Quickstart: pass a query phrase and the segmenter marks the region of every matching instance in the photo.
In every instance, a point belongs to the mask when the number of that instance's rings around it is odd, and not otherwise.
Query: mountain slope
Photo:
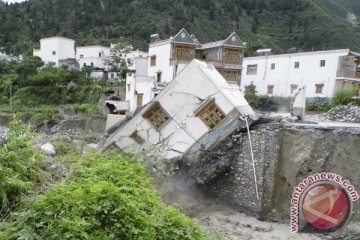
[[[347,11],[360,15],[360,5],[357,0],[209,0],[61,0],[31,0],[20,4],[8,5],[0,5],[0,46],[4,51],[14,53],[31,53],[31,49],[37,45],[40,38],[56,35],[66,36],[76,39],[78,45],[91,44],[107,44],[124,39],[132,42],[135,48],[146,50],[150,33],[160,33],[161,38],[167,38],[175,33],[183,27],[197,36],[200,42],[214,41],[225,38],[234,30],[239,34],[243,41],[248,42],[248,51],[251,52],[258,47],[271,47],[278,53],[290,51],[331,49],[338,48],[350,48],[354,50],[360,50],[360,37],[358,28],[346,21]]]

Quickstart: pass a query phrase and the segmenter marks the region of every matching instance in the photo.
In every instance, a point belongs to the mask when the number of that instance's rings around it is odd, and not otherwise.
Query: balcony
[[[356,79],[360,80],[360,71],[348,70],[347,70],[342,69],[337,71],[337,77],[335,78],[340,79]]]

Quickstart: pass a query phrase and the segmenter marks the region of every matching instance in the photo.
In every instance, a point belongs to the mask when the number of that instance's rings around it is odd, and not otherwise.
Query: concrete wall
[[[157,73],[158,71],[162,72],[162,82],[170,82],[173,78],[174,71],[174,67],[170,65],[171,44],[170,41],[167,43],[155,43],[150,45],[149,48],[148,76],[153,77],[156,79]],[[154,55],[156,56],[156,65],[151,67],[150,62],[151,56],[155,56]]]
[[[290,84],[295,84],[299,86],[306,85],[306,98],[323,97],[333,97],[335,81],[339,61],[339,57],[347,55],[349,51],[348,49],[342,50],[334,50],[314,52],[265,56],[257,57],[253,57],[245,58],[243,64],[243,70],[241,84],[241,90],[253,82],[259,95],[267,95],[267,85],[274,85],[273,96],[287,97],[292,96],[290,89]],[[247,74],[247,66],[257,64],[257,74],[253,75]],[[324,84],[323,90],[321,94],[315,94],[315,84]],[[321,60],[325,60],[325,66],[321,67],[320,62]],[[295,62],[299,62],[299,68],[294,68]],[[271,69],[271,64],[275,64],[275,69]]]
[[[251,135],[253,146],[257,179],[260,199],[256,198],[255,184],[248,137],[246,131],[240,127],[227,138],[215,147],[206,152],[197,160],[204,163],[190,166],[189,174],[196,178],[205,174],[215,174],[210,178],[197,180],[203,184],[203,189],[217,198],[233,205],[238,209],[263,218],[279,221],[289,222],[289,218],[291,197],[295,187],[311,174],[322,172],[331,172],[341,175],[345,179],[349,180],[358,192],[360,191],[360,167],[359,163],[360,149],[360,129],[315,129],[287,128],[276,122],[271,123],[256,123],[251,128]],[[350,223],[360,220],[360,200],[353,204],[353,212]]]

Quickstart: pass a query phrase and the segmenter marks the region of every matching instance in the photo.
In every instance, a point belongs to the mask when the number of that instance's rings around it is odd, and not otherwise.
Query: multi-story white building
[[[107,59],[109,58],[110,54],[110,49],[111,48],[97,45],[95,46],[87,46],[77,47],[76,50],[76,60],[78,61],[81,68],[83,67],[90,66],[94,68],[95,69],[105,69]]]
[[[241,85],[243,91],[247,85],[254,84],[259,95],[264,95],[284,97],[288,97],[293,96],[293,92],[298,88],[302,86],[306,86],[306,97],[311,98],[320,97],[331,98],[337,90],[355,88],[359,88],[360,79],[359,54],[353,52],[349,52],[349,49],[334,50],[274,55],[251,57],[245,58],[243,64],[245,70],[242,76]]]
[[[160,90],[164,87],[166,83],[172,80],[191,60],[196,59],[210,63],[217,69],[230,84],[236,84],[240,85],[240,81],[242,68],[242,62],[244,50],[244,45],[236,33],[234,32],[226,39],[224,40],[202,44],[201,45],[194,35],[190,35],[185,29],[181,29],[175,36],[165,40],[160,40],[159,35],[155,34],[151,36],[151,42],[149,46],[149,68],[148,75],[156,79],[156,84],[154,90],[154,94],[158,94]]]
[[[33,49],[33,55],[39,57],[43,60],[45,64],[53,64],[57,67],[71,63],[75,62],[75,40],[67,38],[61,37],[52,37],[48,38],[44,38],[40,40],[40,49]]]

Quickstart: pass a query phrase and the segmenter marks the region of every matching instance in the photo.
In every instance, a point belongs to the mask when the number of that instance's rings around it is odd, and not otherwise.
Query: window
[[[271,63],[271,70],[274,70],[275,68],[275,63]]]
[[[52,51],[52,55],[56,55],[56,51]]]
[[[114,78],[116,76],[114,75],[116,74],[112,73],[110,74],[111,78]]]
[[[315,93],[317,94],[321,94],[323,90],[324,84],[315,84]]]
[[[150,66],[156,66],[156,56],[151,56],[150,61]]]
[[[324,60],[320,60],[320,67],[324,67],[326,63],[326,61]]]
[[[294,68],[297,68],[295,69],[299,68],[299,62],[295,62],[294,64]]]
[[[99,56],[100,58],[102,55],[100,51]]]
[[[247,70],[246,74],[249,75],[256,75],[257,73],[257,64],[253,64],[255,65],[247,65]]]
[[[213,99],[207,104],[196,114],[195,115],[199,117],[210,130],[214,129],[215,127],[219,125],[219,124],[226,116],[225,114],[219,107],[215,102],[215,99]]]
[[[138,131],[134,131],[129,137],[135,141],[136,143],[141,144],[145,142],[145,141],[138,133]]]
[[[83,63],[83,66],[86,67],[86,63]]]
[[[80,55],[80,58],[84,58],[84,55]]]
[[[148,110],[143,116],[145,118],[158,130],[162,127],[169,121],[170,121],[170,117],[168,113],[163,109],[159,103],[155,103],[155,105]]]
[[[137,107],[141,107],[143,104],[143,93],[137,93]]]
[[[240,63],[240,53],[241,53],[239,49],[233,49],[229,48],[227,49],[226,50],[226,62],[231,63]]]
[[[161,72],[157,72],[157,82],[161,82],[161,78],[162,74]]]
[[[267,94],[273,94],[274,85],[268,85],[267,88]]]
[[[226,82],[233,83],[237,84],[240,77],[240,71],[232,70],[225,70],[223,73],[224,78],[228,81]]]
[[[187,61],[191,60],[191,48],[187,46],[176,46],[176,60],[183,60]]]
[[[127,84],[127,88],[128,92],[130,92],[131,86],[131,84]]]
[[[297,91],[298,85],[295,84],[291,84],[290,87],[290,93],[293,94],[296,89]]]
[[[94,63],[92,61],[91,64],[92,68],[94,65]]]

